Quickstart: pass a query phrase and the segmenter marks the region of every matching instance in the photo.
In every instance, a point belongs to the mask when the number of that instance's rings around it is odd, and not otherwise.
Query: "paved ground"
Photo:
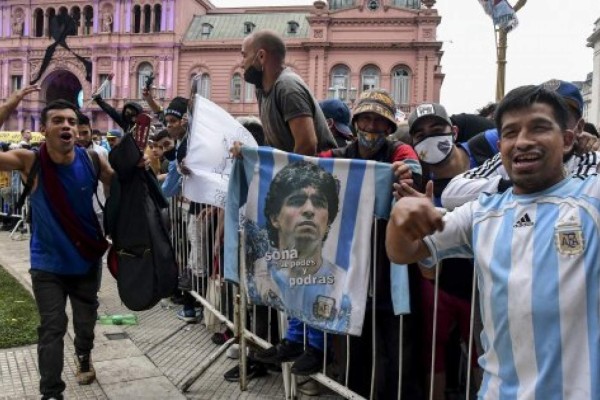
[[[73,359],[72,328],[70,324],[69,337],[65,337],[65,367],[62,375],[67,385],[65,399],[108,399],[115,400],[146,399],[285,399],[281,374],[272,373],[267,377],[250,381],[248,391],[241,392],[237,383],[226,382],[222,377],[224,372],[236,364],[238,360],[232,360],[221,355],[200,375],[199,368],[219,347],[210,341],[210,334],[202,325],[188,325],[177,319],[175,314],[179,307],[165,301],[150,310],[137,313],[139,321],[138,326],[110,326],[96,325],[96,346],[92,354],[97,374],[97,382],[88,386],[77,386],[74,376],[75,366]],[[38,399],[38,378],[36,345],[0,350],[0,399]],[[11,240],[7,232],[0,232],[0,263],[30,291],[28,240]],[[101,289],[99,293],[100,303],[99,313],[113,314],[130,312],[120,302],[115,281],[105,268]],[[181,388],[189,385],[188,391],[182,395]],[[334,399],[339,397],[330,395],[320,397]]]

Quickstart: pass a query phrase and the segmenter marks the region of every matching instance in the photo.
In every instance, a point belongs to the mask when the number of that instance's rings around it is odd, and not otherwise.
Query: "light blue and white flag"
[[[183,194],[186,198],[199,203],[210,204],[224,209],[227,194],[227,189],[233,161],[229,153],[234,141],[239,141],[249,146],[258,146],[252,135],[247,130],[225,110],[209,100],[195,93],[192,104],[192,112],[189,118],[188,147],[184,165],[192,172],[184,177],[183,186]]]
[[[370,268],[372,224],[374,216],[386,218],[390,212],[392,174],[391,165],[372,161],[306,157],[265,147],[253,148],[242,149],[243,161],[237,160],[231,176],[226,210],[225,249],[225,278],[238,283],[240,278],[237,260],[239,215],[240,206],[246,204],[242,220],[245,234],[246,283],[249,302],[273,306],[319,329],[338,333],[357,335],[361,333],[365,310]]]

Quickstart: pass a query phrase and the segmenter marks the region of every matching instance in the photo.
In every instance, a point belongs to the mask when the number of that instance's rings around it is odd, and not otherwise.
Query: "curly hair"
[[[286,198],[293,192],[303,188],[312,187],[325,196],[327,200],[328,218],[328,227],[334,221],[337,215],[339,206],[339,181],[333,175],[314,164],[306,161],[301,161],[288,164],[277,173],[272,181],[267,194],[265,203],[264,214],[266,218],[267,230],[270,244],[275,247],[278,245],[278,229],[273,226],[271,222],[271,218],[276,218],[279,214]],[[323,241],[327,238],[326,234]]]

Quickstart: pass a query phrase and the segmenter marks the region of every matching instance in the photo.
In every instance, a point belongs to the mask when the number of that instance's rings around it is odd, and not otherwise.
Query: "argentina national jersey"
[[[478,362],[485,372],[478,399],[600,399],[600,262],[599,258],[600,200],[600,181],[597,175],[585,179],[569,178],[540,193],[517,196],[510,190],[502,194],[480,196],[479,200],[465,204],[445,216],[445,229],[424,239],[432,255],[424,264],[432,267],[440,259],[452,257],[474,257],[477,275],[483,324],[482,341],[484,353]]]

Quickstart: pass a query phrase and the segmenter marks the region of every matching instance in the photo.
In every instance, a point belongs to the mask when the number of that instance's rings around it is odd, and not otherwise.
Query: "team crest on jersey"
[[[583,253],[584,247],[584,239],[581,225],[575,221],[571,220],[563,223],[559,223],[555,228],[555,244],[559,253],[565,255],[578,255]]]

